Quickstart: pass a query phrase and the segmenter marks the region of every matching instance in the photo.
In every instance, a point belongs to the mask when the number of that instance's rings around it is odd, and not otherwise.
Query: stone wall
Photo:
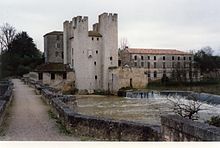
[[[0,126],[3,120],[5,115],[5,111],[10,103],[13,96],[13,84],[9,81],[0,81]]]
[[[141,88],[145,88],[147,86],[148,82],[148,78],[146,74],[145,75],[146,70],[143,68],[135,68],[117,67],[119,68],[111,69],[109,71],[109,89],[113,92],[117,92],[120,88],[125,87]]]
[[[193,121],[179,116],[173,115],[169,115],[165,116],[162,116],[161,118],[162,140],[169,141],[219,141],[220,139],[220,128],[215,127],[207,124]]]
[[[151,125],[132,122],[119,120],[115,120],[104,118],[100,118],[93,116],[89,116],[80,114],[70,109],[65,102],[71,101],[75,100],[73,96],[65,96],[59,93],[54,90],[39,83],[35,83],[34,88],[42,95],[42,99],[48,104],[50,104],[52,108],[54,113],[56,113],[58,117],[62,120],[63,124],[72,132],[78,135],[92,137],[98,139],[104,140],[131,141],[160,141],[160,127],[155,125]]]

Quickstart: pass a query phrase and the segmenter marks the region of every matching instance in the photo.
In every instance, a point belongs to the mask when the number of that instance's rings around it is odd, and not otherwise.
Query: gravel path
[[[14,99],[12,103],[11,107],[9,111],[8,123],[8,127],[6,129],[4,137],[0,137],[0,140],[25,141],[75,141],[79,140],[79,138],[63,135],[65,134],[60,133],[58,129],[54,120],[49,118],[48,113],[49,107],[43,103],[43,102],[40,98],[40,96],[35,94],[34,89],[31,88],[26,85],[24,85],[21,81],[17,79],[13,79],[14,87],[15,85],[14,94]]]

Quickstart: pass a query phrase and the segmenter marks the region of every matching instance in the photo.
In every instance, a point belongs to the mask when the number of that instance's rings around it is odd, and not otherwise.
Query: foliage
[[[202,48],[202,49],[195,53],[194,58],[195,61],[198,67],[200,67],[201,71],[201,73],[207,73],[216,71],[219,67],[220,69],[220,57],[218,56],[214,56],[212,55],[213,51],[212,51],[211,47],[206,47]]]
[[[209,123],[207,124],[215,126],[217,127],[220,127],[220,116],[212,116],[211,119],[206,121],[205,123]]]
[[[8,45],[8,49],[3,51],[2,55],[1,53],[2,69],[2,75],[3,77],[16,76],[22,76],[22,75],[27,73],[34,69],[35,67],[43,62],[42,53],[37,49],[35,43],[34,45],[33,40],[26,32],[22,32],[17,34],[16,34],[14,38],[10,44]]]

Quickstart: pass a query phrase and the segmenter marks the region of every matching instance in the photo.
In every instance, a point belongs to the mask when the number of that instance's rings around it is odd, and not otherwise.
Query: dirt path
[[[0,140],[9,140],[18,141],[22,140],[29,141],[29,140],[34,141],[75,141],[80,139],[78,138],[64,135],[63,133],[60,133],[58,128],[54,120],[49,118],[48,112],[49,108],[48,106],[44,104],[39,95],[36,95],[33,89],[25,85],[21,81],[17,79],[13,79],[14,87],[15,87],[14,92],[14,99],[10,108],[9,112],[8,123],[7,122],[8,126],[6,129],[4,137],[0,137]]]

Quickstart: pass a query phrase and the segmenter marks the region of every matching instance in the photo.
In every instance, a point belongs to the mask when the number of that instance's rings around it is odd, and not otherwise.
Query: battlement
[[[107,20],[117,21],[118,15],[115,13],[104,13],[100,15],[99,16],[99,21],[105,19],[103,20],[109,19]]]
[[[73,27],[77,27],[77,25],[82,25],[83,24],[88,25],[88,17],[87,16],[81,17],[83,16],[79,16],[72,18],[73,26]]]

